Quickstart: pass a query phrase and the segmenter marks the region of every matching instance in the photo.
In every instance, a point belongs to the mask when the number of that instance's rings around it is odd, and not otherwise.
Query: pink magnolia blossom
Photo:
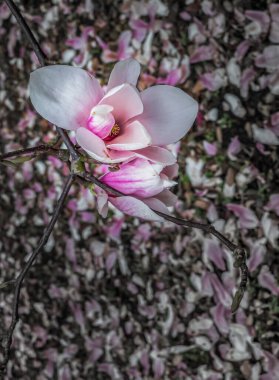
[[[172,179],[177,173],[177,164],[166,166],[157,163],[153,163],[145,159],[138,158],[126,163],[121,164],[118,171],[109,171],[100,178],[102,182],[126,195],[124,196],[115,196],[107,194],[101,191],[98,192],[97,205],[99,212],[105,217],[108,209],[108,201],[121,211],[128,215],[135,216],[154,221],[161,221],[161,218],[151,209],[168,213],[168,207],[173,206],[176,202],[177,197],[167,189],[176,184]]]
[[[171,165],[176,161],[174,157],[165,146],[181,139],[188,131],[196,118],[198,107],[197,102],[180,89],[166,85],[154,86],[145,90],[140,93],[135,87],[140,73],[140,65],[135,59],[129,59],[117,63],[110,76],[106,92],[101,87],[97,79],[81,68],[62,65],[47,66],[36,70],[30,76],[30,98],[37,112],[46,119],[62,128],[75,131],[77,141],[84,150],[95,159],[104,163],[118,163],[138,157],[144,157],[151,161]]]

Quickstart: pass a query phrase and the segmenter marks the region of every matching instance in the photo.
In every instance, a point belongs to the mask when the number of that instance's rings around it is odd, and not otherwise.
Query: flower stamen
[[[111,137],[115,137],[119,135],[120,131],[120,128],[118,124],[115,124],[112,128],[110,134]]]

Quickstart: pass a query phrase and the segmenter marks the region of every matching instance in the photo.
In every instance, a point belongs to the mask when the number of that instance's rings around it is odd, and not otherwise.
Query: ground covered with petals
[[[182,229],[169,223],[160,225],[126,217],[111,207],[107,220],[97,214],[94,197],[90,191],[77,185],[73,187],[62,215],[46,248],[25,282],[20,305],[21,320],[15,332],[14,355],[9,363],[6,379],[102,379],[106,379],[275,380],[279,378],[279,306],[278,259],[279,173],[278,160],[279,128],[278,98],[279,90],[279,6],[269,1],[143,1],[47,1],[42,2],[23,1],[21,8],[51,61],[86,68],[105,84],[116,61],[134,56],[143,66],[138,87],[142,90],[154,84],[169,84],[179,86],[200,102],[200,109],[196,123],[177,149],[180,168],[178,183],[174,190],[180,198],[174,211],[180,217],[212,223],[234,242],[244,245],[249,251],[248,266],[250,273],[248,288],[240,309],[234,316],[230,314],[231,299],[239,279],[229,252],[212,238],[200,232]],[[62,188],[68,169],[58,158],[48,157],[24,163],[19,169],[0,167],[0,223],[1,227],[0,256],[1,282],[14,278],[31,252],[36,247]],[[39,66],[37,60],[5,5],[0,4],[0,37],[5,43],[0,45],[1,153],[52,141],[56,135],[54,129],[34,112],[27,93],[29,73]],[[1,290],[1,328],[8,322],[11,302],[9,287]]]

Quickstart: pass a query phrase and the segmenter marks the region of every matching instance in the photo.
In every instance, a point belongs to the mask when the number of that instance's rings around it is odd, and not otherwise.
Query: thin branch
[[[42,66],[46,65],[47,59],[46,55],[45,54],[42,50],[38,42],[34,36],[27,23],[26,22],[19,9],[12,0],[5,0],[6,3],[10,9],[12,14],[14,15],[18,23],[25,34],[25,35],[27,39],[31,45],[39,61],[41,66]]]
[[[65,144],[70,153],[73,160],[78,160],[80,156],[78,152],[76,150],[74,145],[71,141],[67,133],[62,129],[56,126],[56,129],[59,134],[63,140],[63,141]]]
[[[244,294],[247,285],[248,275],[248,269],[246,263],[246,252],[244,248],[238,246],[231,242],[223,235],[218,231],[210,224],[194,222],[175,217],[158,211],[151,208],[153,212],[160,216],[166,220],[170,221],[177,225],[180,225],[187,228],[196,228],[213,235],[227,247],[233,254],[235,260],[234,263],[234,267],[240,269],[241,275],[241,282],[237,291],[233,299],[231,309],[232,313],[236,312],[239,306]],[[78,176],[89,182],[93,183],[108,193],[114,196],[125,196],[125,194],[118,191],[100,181],[99,179],[93,176],[88,173],[84,172],[85,173],[78,173]]]
[[[19,9],[12,0],[4,0],[10,9],[12,14],[14,15],[17,21],[24,33],[27,39],[31,45],[38,59],[41,66],[45,66],[47,63],[47,58],[40,45],[26,22]],[[78,160],[79,156],[75,149],[73,144],[65,131],[56,126],[55,126],[57,131],[62,138],[66,146],[70,153],[73,160]]]
[[[13,151],[0,155],[0,161],[10,159],[16,157],[27,157],[34,158],[43,154],[52,154],[65,161],[67,157],[69,157],[68,151],[64,149],[60,149],[53,147],[55,146],[47,145],[40,145],[38,146],[32,147]]]
[[[45,230],[43,235],[39,242],[38,246],[32,254],[18,276],[15,280],[11,280],[5,283],[0,287],[11,286],[11,284],[14,288],[14,296],[12,308],[12,319],[6,333],[1,336],[0,340],[1,348],[3,351],[3,359],[0,363],[0,369],[1,371],[5,370],[7,362],[8,362],[11,349],[13,332],[15,328],[18,321],[18,316],[19,300],[21,289],[22,283],[34,262],[44,246],[45,246],[52,232],[64,204],[66,198],[70,190],[72,185],[75,180],[75,175],[70,174],[65,184],[53,214],[49,223]]]

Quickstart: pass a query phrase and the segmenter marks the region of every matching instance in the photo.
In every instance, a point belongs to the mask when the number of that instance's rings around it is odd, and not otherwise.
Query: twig
[[[60,149],[53,147],[55,146],[47,145],[39,145],[39,146],[22,149],[17,150],[6,153],[0,155],[0,161],[10,159],[16,157],[27,157],[34,158],[43,154],[52,154],[62,159],[62,160],[66,160],[67,157],[69,157],[68,151],[64,149]]]
[[[5,0],[6,3],[10,9],[12,14],[14,15],[18,23],[22,29],[25,34],[35,53],[39,61],[41,66],[47,65],[46,64],[47,58],[45,54],[42,50],[39,44],[33,34],[22,15],[19,9],[12,0]]]
[[[75,179],[75,175],[70,174],[66,182],[57,204],[51,219],[48,225],[45,230],[43,235],[39,242],[38,246],[32,254],[18,276],[15,280],[11,280],[6,283],[2,284],[1,288],[12,284],[14,287],[14,297],[12,307],[12,319],[10,325],[5,334],[1,336],[0,340],[0,344],[3,351],[3,359],[0,363],[0,370],[4,371],[9,358],[11,348],[13,332],[18,321],[18,317],[19,299],[21,290],[21,286],[23,281],[40,252],[41,250],[46,244],[52,232],[61,211],[65,200]]]
[[[4,0],[10,9],[12,14],[14,15],[18,23],[25,34],[27,39],[31,45],[38,59],[41,66],[45,66],[47,63],[47,58],[31,30],[26,22],[19,9],[12,0]],[[66,146],[70,153],[73,160],[77,160],[79,157],[78,153],[76,152],[73,144],[65,131],[56,126],[55,127],[57,131],[62,138]]]
[[[180,225],[187,228],[194,228],[202,230],[213,235],[225,245],[232,252],[235,259],[234,266],[235,268],[239,268],[241,272],[241,282],[239,288],[235,294],[232,302],[231,309],[232,313],[236,312],[240,304],[244,294],[247,285],[248,275],[248,269],[246,263],[246,251],[241,247],[236,245],[231,242],[223,235],[218,231],[210,224],[194,222],[175,217],[158,211],[151,208],[152,211],[166,220],[170,221],[175,224]],[[94,176],[93,176],[88,173],[84,172],[85,173],[78,173],[79,177],[98,186],[108,193],[114,196],[125,196],[125,194],[118,191],[107,185]]]

